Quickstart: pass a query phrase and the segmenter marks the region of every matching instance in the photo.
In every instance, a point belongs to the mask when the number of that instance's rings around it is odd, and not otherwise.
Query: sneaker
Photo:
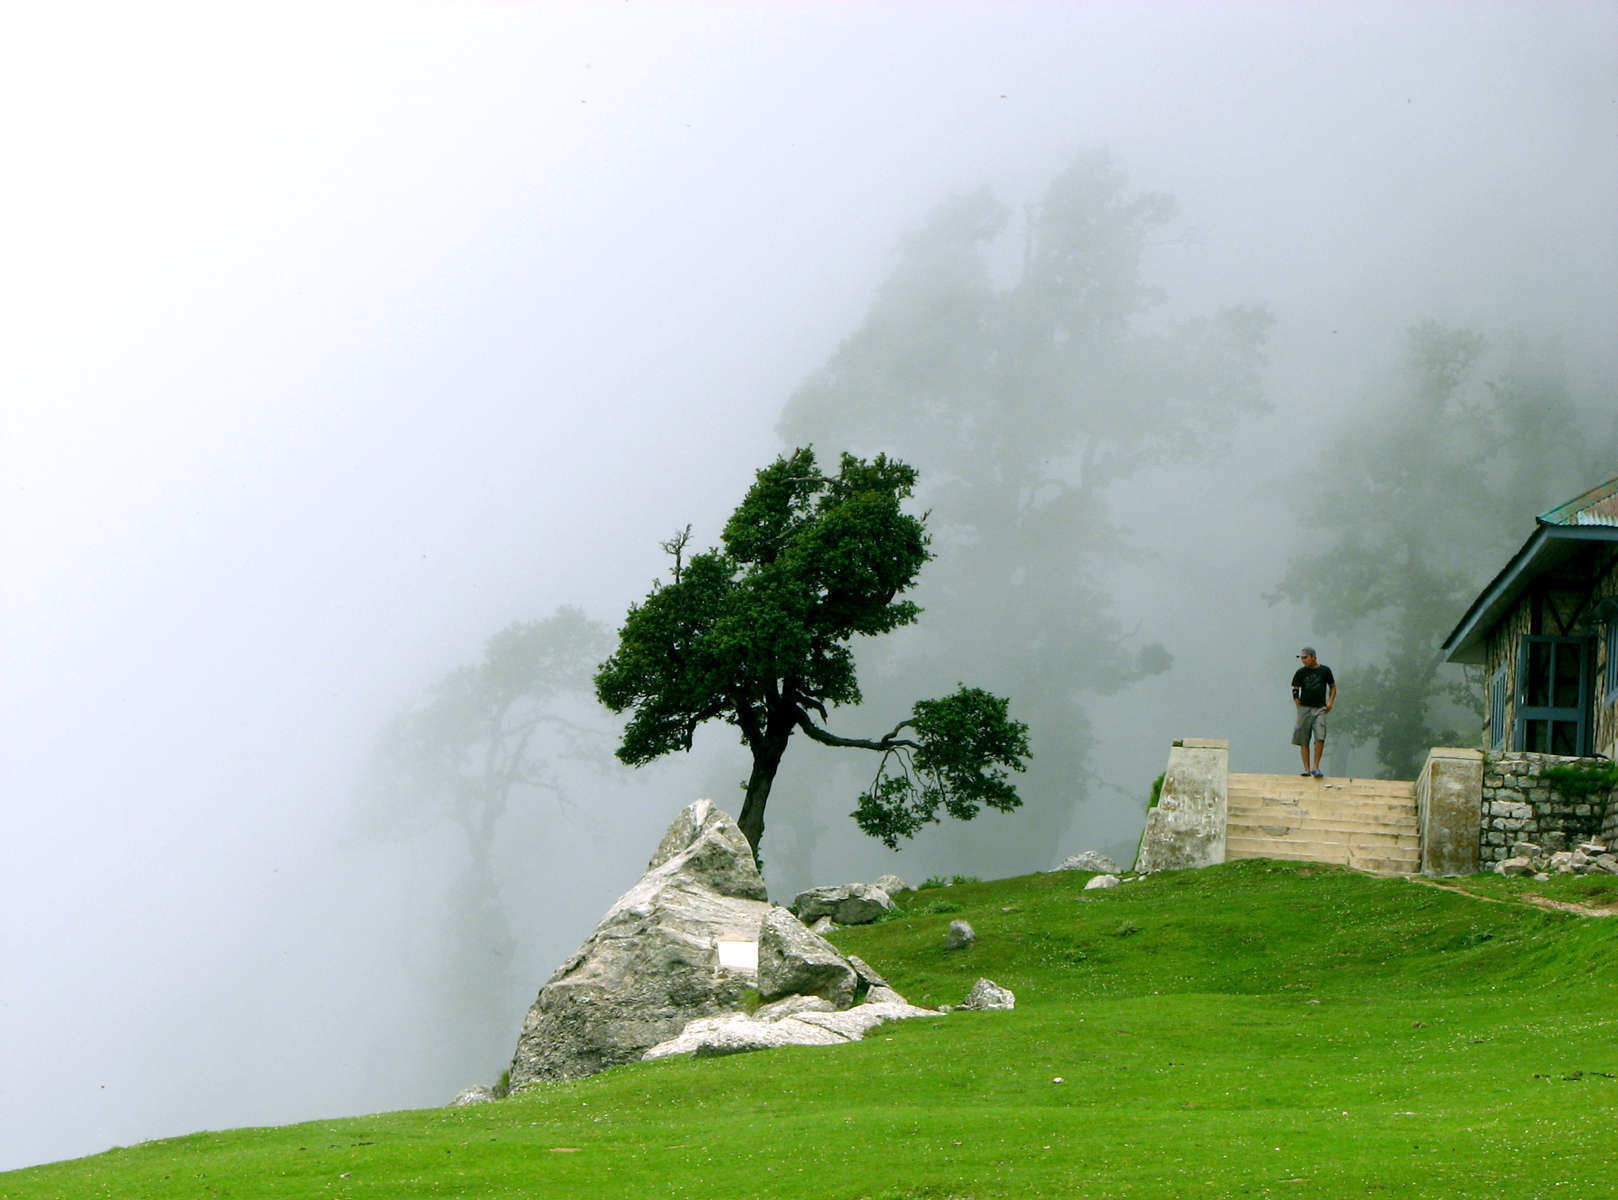
[[[1300,773],[1300,777],[1311,777],[1312,772],[1306,770]]]
[[[1323,774],[1320,770],[1315,770],[1309,773],[1315,778],[1323,778]]]

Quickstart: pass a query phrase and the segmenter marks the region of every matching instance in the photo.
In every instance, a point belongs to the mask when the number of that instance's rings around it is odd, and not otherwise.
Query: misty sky
[[[689,521],[705,546],[777,443],[781,405],[863,317],[897,240],[949,192],[989,185],[1015,208],[1032,200],[1074,151],[1107,145],[1136,186],[1174,193],[1180,218],[1147,265],[1172,314],[1252,302],[1273,311],[1269,415],[1209,463],[1144,478],[1118,501],[1149,558],[1119,575],[1134,613],[1175,649],[1177,670],[1097,715],[1109,777],[1149,781],[1174,736],[1232,736],[1238,769],[1290,769],[1286,708],[1240,717],[1290,673],[1295,631],[1261,601],[1285,559],[1286,474],[1397,351],[1400,331],[1423,317],[1558,337],[1586,382],[1618,379],[1618,10],[1608,3],[168,4],[27,5],[10,14],[0,44],[0,484],[1,488],[0,791],[0,1169],[193,1130],[441,1103],[502,1065],[474,1061],[450,1081],[411,1069],[438,1031],[413,990],[432,977],[437,943],[417,936],[443,861],[354,843],[347,810],[377,726],[505,624],[574,603],[611,625],[663,567],[656,543]],[[530,995],[637,871],[711,763],[672,762],[626,780],[591,776],[578,800],[621,806],[544,833],[589,847],[564,859],[536,853],[515,901]],[[865,847],[831,873],[855,879],[881,860]],[[1095,842],[1131,837],[1126,813]]]

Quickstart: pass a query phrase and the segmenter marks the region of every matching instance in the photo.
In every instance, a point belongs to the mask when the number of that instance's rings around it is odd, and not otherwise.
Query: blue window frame
[[[1489,719],[1489,748],[1493,750],[1503,749],[1506,727],[1506,710],[1509,682],[1509,670],[1503,666],[1497,670],[1492,678],[1490,688]]]
[[[1605,640],[1606,644],[1605,679],[1604,698],[1608,703],[1618,700],[1618,616],[1608,621]]]
[[[1519,643],[1514,743],[1516,749],[1567,756],[1577,756],[1589,753],[1589,720],[1594,680],[1592,641],[1586,637],[1525,635]]]

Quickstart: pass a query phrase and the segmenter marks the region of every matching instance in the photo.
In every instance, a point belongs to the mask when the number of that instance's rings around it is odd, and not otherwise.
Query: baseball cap
[[[1307,656],[1316,656],[1316,651],[1314,647],[1310,646],[1304,646],[1297,657],[1301,658]]]

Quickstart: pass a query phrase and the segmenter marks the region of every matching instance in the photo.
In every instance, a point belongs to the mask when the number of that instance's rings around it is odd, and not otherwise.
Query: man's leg
[[[1313,770],[1317,773],[1319,772],[1325,743],[1323,739],[1314,742]]]
[[[1310,772],[1310,762],[1309,747],[1307,741],[1305,744],[1299,747],[1304,773]]]

